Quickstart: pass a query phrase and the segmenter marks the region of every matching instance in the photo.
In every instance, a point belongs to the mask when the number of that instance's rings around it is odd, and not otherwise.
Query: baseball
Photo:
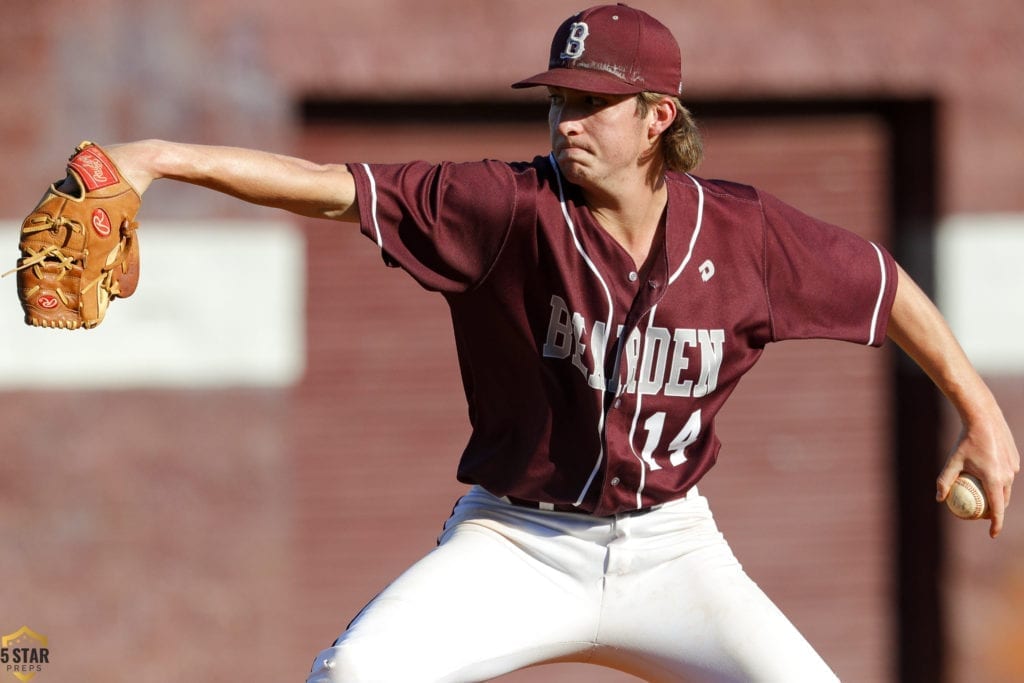
[[[954,483],[946,500],[947,505],[954,515],[962,519],[972,520],[982,518],[987,511],[988,506],[983,487],[978,479],[973,475],[962,473]]]

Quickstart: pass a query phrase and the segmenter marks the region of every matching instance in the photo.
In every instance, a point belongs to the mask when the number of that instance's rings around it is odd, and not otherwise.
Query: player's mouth
[[[554,149],[556,156],[560,157],[569,158],[578,157],[589,152],[584,148],[578,145],[575,145],[570,142],[560,142],[555,145]]]

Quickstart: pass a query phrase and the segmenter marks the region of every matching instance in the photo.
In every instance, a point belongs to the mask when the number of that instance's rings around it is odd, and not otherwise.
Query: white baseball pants
[[[617,669],[649,681],[818,683],[838,679],[795,628],[742,569],[715,524],[706,500],[694,490],[685,498],[649,511],[604,518],[523,508],[504,502],[478,487],[461,499],[446,524],[438,547],[406,571],[363,610],[334,645],[318,654],[306,683],[396,683],[484,681],[530,665],[559,661],[585,662]]]

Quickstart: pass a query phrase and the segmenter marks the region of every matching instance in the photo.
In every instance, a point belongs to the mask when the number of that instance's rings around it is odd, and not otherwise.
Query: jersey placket
[[[638,389],[631,393],[626,389],[642,372],[644,330],[641,326],[665,295],[668,285],[684,269],[690,254],[683,258],[668,247],[672,233],[671,198],[665,209],[665,231],[651,248],[656,251],[650,271],[641,276],[628,253],[601,227],[589,212],[581,208],[571,209],[556,161],[550,155],[548,159],[554,173],[564,220],[578,251],[596,280],[600,282],[608,298],[607,330],[615,324],[616,334],[609,336],[605,368],[605,381],[602,418],[599,426],[601,449],[593,470],[583,486],[575,506],[592,502],[594,515],[607,515],[625,509],[642,507],[642,495],[646,472],[645,457],[631,441],[641,409],[642,396]],[[700,185],[691,178],[701,195],[691,239],[683,238],[691,250],[701,222],[703,199]],[[671,276],[670,256],[681,260]],[[627,310],[625,318],[615,311]],[[626,347],[636,344],[635,351]]]
[[[649,460],[653,462],[653,453],[647,453],[646,437],[637,445],[638,432],[645,435],[647,425],[641,423],[644,397],[642,383],[645,371],[646,329],[652,325],[658,306],[689,263],[703,223],[703,189],[697,181],[690,177],[699,192],[692,232],[677,245],[673,240],[683,235],[674,230],[683,227],[672,223],[681,207],[670,200],[665,207],[663,238],[653,245],[652,267],[642,276],[634,270],[629,270],[625,282],[620,278],[612,280],[619,290],[629,292],[631,304],[622,327],[616,338],[614,356],[606,367],[606,376],[610,378],[606,397],[603,438],[605,457],[597,514],[625,507],[642,508]]]
[[[619,277],[614,280],[617,286],[629,294],[632,302],[616,340],[615,350],[607,376],[616,379],[609,386],[609,394],[606,400],[605,441],[606,463],[598,508],[633,506],[639,507],[639,497],[645,474],[644,462],[633,441],[634,434],[642,399],[639,389],[631,390],[642,372],[644,324],[664,296],[668,267],[665,245],[663,240],[651,247],[656,250],[651,268],[641,276],[636,270],[629,270],[625,278]]]

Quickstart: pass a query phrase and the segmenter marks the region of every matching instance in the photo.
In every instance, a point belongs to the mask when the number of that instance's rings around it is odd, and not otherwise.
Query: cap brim
[[[643,88],[637,85],[624,82],[615,76],[605,72],[588,69],[554,68],[514,83],[510,86],[515,89],[542,86],[548,86],[565,88],[575,90],[605,94],[626,95],[636,94],[642,92]]]

